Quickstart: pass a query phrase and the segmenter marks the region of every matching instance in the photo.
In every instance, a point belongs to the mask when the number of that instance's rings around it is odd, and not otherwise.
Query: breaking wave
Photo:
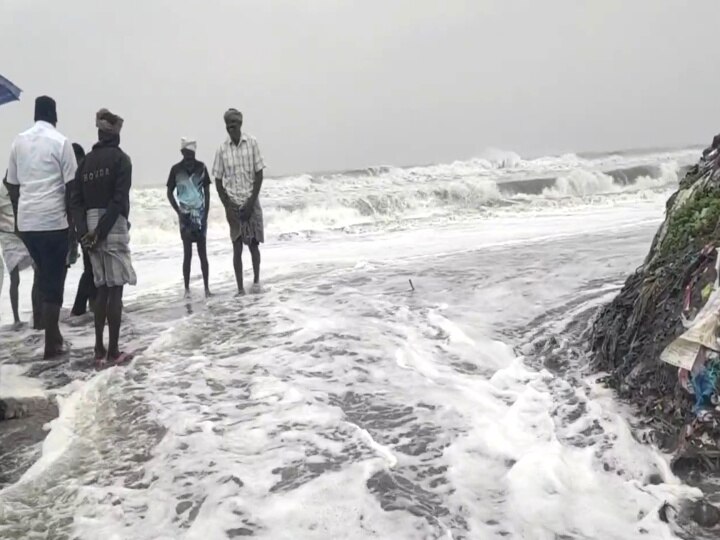
[[[660,163],[657,168],[643,168],[643,172],[647,171],[648,174],[631,177],[624,175],[605,173],[597,171],[577,169],[568,174],[557,179],[554,186],[543,191],[543,196],[552,198],[563,197],[583,197],[624,192],[635,192],[643,190],[652,190],[670,187],[678,182],[679,168],[678,162]]]
[[[618,196],[644,196],[648,193],[662,193],[676,185],[684,167],[695,161],[698,153],[693,150],[629,156],[609,155],[586,159],[573,154],[525,160],[515,153],[491,150],[472,160],[410,168],[379,167],[336,173],[267,179],[263,188],[263,204],[266,229],[269,237],[289,238],[331,232],[356,233],[456,220],[485,214],[500,210],[517,212],[561,205],[591,204]],[[160,189],[140,189],[133,192],[132,231],[134,244],[150,245],[177,238],[177,227],[175,217],[166,200],[165,191]],[[224,212],[213,196],[209,226],[210,238],[228,235]]]

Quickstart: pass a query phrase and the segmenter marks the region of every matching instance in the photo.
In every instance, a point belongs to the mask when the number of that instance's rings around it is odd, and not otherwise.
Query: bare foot
[[[109,353],[107,357],[108,363],[115,365],[119,365],[124,364],[129,362],[134,358],[133,354],[124,352],[117,352],[115,353]]]
[[[106,348],[102,345],[100,346],[95,346],[94,353],[95,351],[95,357],[96,361],[106,359],[104,358],[108,355],[107,354]]]
[[[260,294],[265,291],[260,283],[255,283],[251,286],[250,290],[250,294]]]
[[[209,289],[205,289],[205,297],[208,298],[212,297],[213,295]]]
[[[52,346],[48,348],[48,347],[45,348],[44,359],[51,359],[59,357],[64,355],[69,352],[69,347],[64,343],[57,344],[57,343]]]
[[[238,297],[245,296],[246,294],[246,293],[244,289],[245,288],[241,288],[236,294],[235,296]]]
[[[184,298],[186,299],[190,299],[191,298],[191,294],[190,289],[186,289],[184,294]]]

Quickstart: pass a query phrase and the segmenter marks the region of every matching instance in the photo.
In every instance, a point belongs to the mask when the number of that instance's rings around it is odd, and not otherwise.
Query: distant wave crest
[[[500,208],[518,211],[562,204],[592,204],[594,200],[616,196],[635,196],[647,192],[662,192],[676,185],[683,168],[696,160],[697,154],[693,151],[666,152],[658,154],[623,156],[612,154],[589,159],[572,154],[526,160],[512,152],[488,150],[475,159],[451,163],[409,168],[379,167],[321,175],[301,175],[276,179],[267,179],[263,187],[262,201],[268,234],[285,238],[331,231],[349,232],[411,226],[441,220],[471,219]],[[178,234],[175,217],[166,200],[164,189],[141,189],[133,192],[132,229],[134,244],[156,244]],[[211,208],[209,235],[219,237],[227,234],[224,213],[214,198]]]

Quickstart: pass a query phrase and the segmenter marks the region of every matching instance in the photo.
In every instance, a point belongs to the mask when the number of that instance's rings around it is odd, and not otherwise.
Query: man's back
[[[82,192],[84,209],[107,209],[111,202],[115,202],[121,215],[129,218],[129,193],[131,185],[132,164],[129,156],[120,149],[117,142],[100,142],[94,146],[92,151],[87,154],[80,169],[78,177],[79,183],[78,187]]]
[[[20,186],[20,197],[18,207],[18,228],[21,232],[62,230],[68,227],[66,211],[65,184],[74,179],[76,167],[76,163],[70,142],[50,124],[39,120],[33,127],[17,136],[12,147],[8,175],[8,183]]]

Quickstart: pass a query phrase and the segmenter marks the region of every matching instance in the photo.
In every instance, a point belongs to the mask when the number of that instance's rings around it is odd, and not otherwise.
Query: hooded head
[[[98,111],[96,115],[96,126],[98,129],[98,136],[101,141],[119,140],[120,132],[122,128],[124,120],[119,116],[111,112],[107,109],[103,108]]]

